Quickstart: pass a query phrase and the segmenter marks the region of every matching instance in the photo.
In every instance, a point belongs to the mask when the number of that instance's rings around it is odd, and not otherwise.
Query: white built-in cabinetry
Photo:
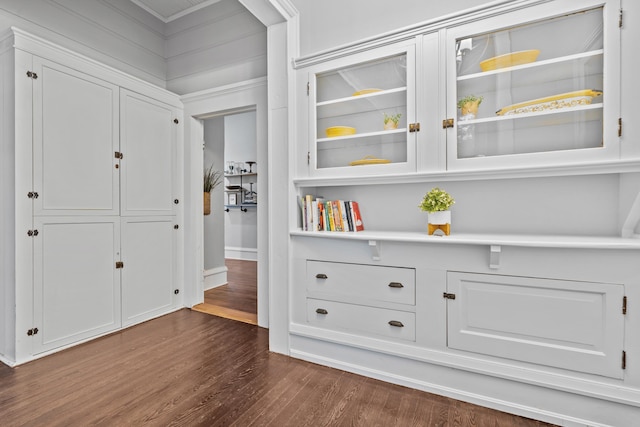
[[[620,229],[638,216],[631,202],[640,196],[623,184],[640,172],[640,159],[622,156],[621,135],[625,112],[620,110],[620,1],[554,0],[494,6],[323,53],[295,60],[298,111],[309,112],[298,120],[293,200],[311,194],[329,200],[358,200],[366,231],[356,233],[300,231],[300,217],[292,221],[290,351],[293,356],[539,419],[562,424],[632,425],[640,416],[640,372],[633,361],[640,352],[640,318],[631,312],[631,302],[640,299],[640,238]],[[456,188],[451,236],[427,236],[426,217],[416,227],[417,206],[423,194],[434,186]],[[573,230],[570,223],[593,213],[579,210],[569,201],[593,198],[589,208],[607,212],[603,222]],[[481,62],[533,50],[535,58],[482,69]],[[477,114],[463,117],[457,101],[473,94],[483,99]],[[384,130],[383,114],[402,114],[398,129]],[[562,235],[544,232],[545,223],[564,223],[572,232]],[[327,127],[348,126],[356,130],[338,137],[326,134]],[[510,195],[525,205],[525,210],[511,205]],[[554,197],[553,188],[566,188],[563,197]],[[610,221],[616,224],[614,232],[601,232]],[[606,205],[596,201],[616,192]]]
[[[180,190],[177,184],[182,112],[178,97],[15,29],[3,42],[3,110],[11,131],[2,139],[3,153],[15,155],[8,174],[11,178],[2,184],[2,198],[15,200],[3,210],[3,235],[12,237],[1,242],[11,261],[2,277],[2,291],[7,297],[3,306],[3,325],[8,332],[0,349],[4,362],[18,364],[63,347],[164,314],[179,307],[181,286],[178,281]]]

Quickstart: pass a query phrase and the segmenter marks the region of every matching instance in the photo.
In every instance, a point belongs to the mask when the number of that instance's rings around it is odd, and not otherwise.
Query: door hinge
[[[123,153],[115,151],[117,152],[114,153],[114,157],[117,159],[123,159]]]
[[[307,82],[307,94],[309,97],[310,93],[310,82]]]
[[[622,314],[625,315],[627,314],[627,296],[623,296],[622,310]]]
[[[36,192],[28,192],[27,197],[30,199],[37,199],[39,196],[40,195]]]
[[[448,293],[444,292],[443,294],[443,298],[448,299],[455,300],[456,296],[456,295],[452,293]]]
[[[307,164],[310,165],[310,151],[308,151],[307,158]]]
[[[621,137],[622,135],[622,119],[620,118],[618,118],[618,137]]]
[[[623,10],[624,9],[620,8],[619,13],[619,28],[622,28],[623,24]]]
[[[453,118],[443,119],[443,129],[450,128],[454,126],[454,120]]]
[[[38,328],[32,328],[27,331],[27,335],[30,336],[36,335],[38,332],[39,331]]]
[[[409,124],[409,132],[419,132],[420,130],[420,123],[413,123]]]
[[[28,78],[34,79],[34,80],[38,78],[38,77],[37,73],[31,71],[27,71],[26,74]]]
[[[622,364],[622,369],[626,369],[626,351],[623,350],[622,353],[622,361],[621,366]]]
[[[38,236],[39,232],[37,229],[33,229],[35,230],[29,230],[28,229],[27,234],[29,237],[33,237]]]
[[[115,264],[116,269],[122,269],[124,267],[124,263],[121,261],[117,261]]]

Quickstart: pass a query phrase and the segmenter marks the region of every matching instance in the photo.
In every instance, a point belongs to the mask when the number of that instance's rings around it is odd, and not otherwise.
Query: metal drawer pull
[[[395,282],[390,282],[388,286],[391,288],[402,288],[405,287],[401,284],[403,283]]]
[[[322,273],[319,273],[314,276],[318,279],[328,279],[328,276],[327,275]]]
[[[325,309],[320,308],[316,309],[316,311],[317,314],[321,314],[325,315],[328,314],[328,311]]]
[[[396,327],[404,327],[403,323],[399,321],[393,320],[392,320],[387,323],[390,325]]]

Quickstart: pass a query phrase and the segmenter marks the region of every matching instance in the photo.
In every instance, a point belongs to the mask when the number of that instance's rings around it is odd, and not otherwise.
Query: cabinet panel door
[[[122,258],[124,265],[122,272],[122,296],[123,326],[134,324],[167,312],[175,306],[176,297],[174,293],[175,286],[176,244],[173,218],[158,218],[154,219],[144,218],[124,218],[122,222]]]
[[[71,218],[67,217],[36,218],[34,224],[39,233],[34,238],[34,326],[39,329],[35,336],[34,353],[39,353],[120,328],[120,275],[114,263],[118,260],[119,240],[119,224],[117,219],[112,217]]]
[[[174,185],[176,165],[176,146],[177,126],[173,121],[176,117],[176,112],[172,107],[132,92],[121,90],[121,146],[123,157],[121,161],[121,199],[123,216],[148,215],[172,215],[174,211]]]
[[[448,300],[448,346],[452,348],[560,368],[618,378],[622,378],[621,358],[623,349],[624,321],[622,307],[624,285],[468,273],[448,272],[448,290],[456,295],[455,300]]]
[[[43,59],[34,58],[34,69],[39,78],[33,80],[34,191],[38,193],[38,198],[34,200],[35,215],[116,215],[119,211],[118,188],[118,171],[115,167],[114,152],[118,150],[118,88],[111,84]]]

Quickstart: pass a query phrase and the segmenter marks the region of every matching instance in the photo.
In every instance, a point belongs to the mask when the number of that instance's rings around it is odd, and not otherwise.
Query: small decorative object
[[[335,137],[352,135],[356,133],[356,129],[352,127],[344,126],[332,126],[334,127],[329,127],[325,130],[327,138],[331,138]]]
[[[384,113],[384,129],[387,130],[397,129],[398,125],[401,115],[400,113],[391,115],[386,115],[388,114]]]
[[[494,57],[480,62],[480,67],[483,72],[509,67],[535,62],[540,52],[537,48],[532,50],[528,50],[510,53]]]
[[[221,183],[223,174],[219,171],[213,171],[213,163],[205,172],[203,178],[203,189],[204,193],[203,198],[203,209],[204,215],[208,215],[211,213],[210,192]]]
[[[474,148],[473,142],[474,140],[474,126],[465,122],[472,120],[476,118],[479,106],[483,100],[482,96],[469,95],[459,100],[457,105],[460,110],[460,113],[458,129],[458,158],[472,157]]]
[[[422,201],[419,206],[422,211],[426,211],[428,214],[428,235],[433,235],[436,230],[441,229],[447,237],[450,233],[451,213],[449,209],[456,201],[445,191],[437,187],[435,187],[425,194]]]
[[[228,196],[228,204],[231,205],[236,205],[237,203],[237,194],[235,193],[229,193]]]
[[[246,161],[245,163],[247,164],[249,168],[248,173],[254,173],[254,172],[253,168],[256,163],[255,161]]]

